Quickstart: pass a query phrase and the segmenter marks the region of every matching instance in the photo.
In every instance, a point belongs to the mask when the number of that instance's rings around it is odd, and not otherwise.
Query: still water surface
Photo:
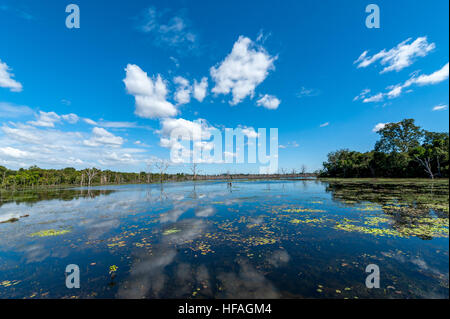
[[[239,181],[228,187],[226,181],[190,182],[156,185],[129,185],[2,194],[0,211],[0,255],[0,298],[351,298],[449,298],[448,183],[400,182],[323,182],[315,180],[295,180],[291,181]],[[67,289],[65,283],[65,269],[71,263],[80,267],[80,289]],[[367,289],[365,267],[370,264],[378,265],[381,275],[379,289]]]

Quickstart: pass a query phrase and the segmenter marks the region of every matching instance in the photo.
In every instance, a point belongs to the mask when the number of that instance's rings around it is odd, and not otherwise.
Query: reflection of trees
[[[34,203],[45,200],[50,200],[55,199],[67,201],[80,198],[94,198],[101,195],[106,195],[111,194],[114,190],[80,189],[61,189],[55,190],[33,190],[11,191],[0,191],[0,205],[10,202],[21,203]]]
[[[159,201],[162,202],[168,199],[168,197],[166,193],[164,191],[164,187],[162,182],[160,185],[160,192]]]
[[[425,234],[432,234],[437,226],[435,223],[437,217],[441,219],[448,219],[448,197],[449,191],[447,183],[419,183],[410,182],[404,183],[371,183],[344,181],[326,182],[326,191],[331,193],[333,200],[348,206],[355,206],[365,202],[369,202],[381,206],[382,211],[392,219],[392,227],[402,233],[415,233],[420,226],[423,233],[417,236],[425,239],[429,239],[433,237]]]
[[[199,199],[198,198],[198,196],[196,190],[196,183],[194,180],[193,185],[193,189],[191,193],[191,198],[193,198],[195,200]]]

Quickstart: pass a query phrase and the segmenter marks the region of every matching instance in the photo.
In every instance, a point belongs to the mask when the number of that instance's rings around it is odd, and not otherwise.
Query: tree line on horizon
[[[10,170],[3,166],[0,166],[0,188],[7,189],[11,189],[29,187],[70,185],[73,186],[87,186],[98,185],[140,183],[150,183],[166,181],[178,181],[187,179],[187,175],[182,173],[172,174],[168,174],[164,171],[156,173],[146,172],[135,173],[131,172],[119,172],[108,170],[102,170],[95,168],[89,168],[78,170],[72,167],[68,167],[63,169],[45,169],[33,166],[27,169],[23,168],[16,170]]]
[[[229,172],[213,175],[200,175],[201,171],[198,167],[198,164],[191,164],[191,174],[179,173],[167,173],[167,170],[170,165],[168,161],[161,160],[153,164],[156,172],[151,172],[151,167],[147,171],[142,171],[138,173],[132,172],[120,172],[108,170],[102,170],[95,168],[87,168],[78,170],[72,167],[60,169],[45,169],[34,166],[12,170],[0,165],[0,189],[19,189],[39,187],[78,186],[108,185],[115,184],[144,184],[196,180],[242,178],[249,178],[261,176],[257,174],[233,174]],[[272,177],[291,176],[310,176],[315,174],[307,173],[304,164],[299,172],[293,170],[291,172],[281,169],[279,173],[271,175]]]
[[[399,122],[387,124],[377,132],[381,138],[376,143],[373,150],[366,152],[361,152],[343,149],[332,152],[327,155],[327,161],[323,163],[323,170],[319,171],[319,176],[326,177],[360,178],[375,177],[400,178],[419,178],[423,177],[436,178],[449,177],[449,132],[429,132],[416,125],[414,119],[405,119]]]

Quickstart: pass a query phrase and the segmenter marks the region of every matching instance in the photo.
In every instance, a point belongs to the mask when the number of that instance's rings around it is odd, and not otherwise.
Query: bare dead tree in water
[[[168,168],[170,164],[167,160],[160,160],[155,163],[155,165],[156,169],[159,171],[160,177],[160,181],[162,184],[163,179],[163,175],[165,175]]]
[[[98,171],[96,168],[88,168],[87,170],[86,168],[86,172],[88,179],[88,186],[91,186],[93,180],[96,175],[97,175]]]
[[[198,164],[194,162],[193,164],[192,162],[190,169],[191,171],[193,176],[193,180],[196,180],[197,176],[200,171],[198,168]]]
[[[431,164],[432,161],[430,157],[426,157],[423,159],[422,159],[417,156],[415,156],[416,161],[420,163],[424,168],[425,172],[427,172],[432,180],[433,178],[434,180],[434,175],[432,171]]]
[[[307,167],[305,167],[307,166],[303,164],[301,167],[301,173],[302,175],[306,174]]]

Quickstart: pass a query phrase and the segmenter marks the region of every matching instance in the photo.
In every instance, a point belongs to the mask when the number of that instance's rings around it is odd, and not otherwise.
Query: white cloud
[[[10,73],[11,69],[7,64],[0,59],[0,87],[7,88],[11,90],[13,92],[19,92],[23,90],[22,84],[17,81],[13,79],[14,75],[15,74]]]
[[[310,89],[305,87],[301,87],[300,91],[301,92],[297,93],[297,97],[301,98],[304,97],[311,97],[319,95],[319,90],[315,89]]]
[[[12,147],[0,147],[0,153],[4,156],[15,158],[25,158],[29,156],[29,153],[25,151],[20,150]]]
[[[174,78],[174,83],[178,86],[174,96],[175,101],[180,105],[189,103],[190,101],[190,97],[192,89],[190,85],[188,80],[180,76],[178,76]]]
[[[97,122],[93,121],[93,120],[88,118],[84,118],[83,121],[88,124],[91,125],[97,125]]]
[[[6,11],[8,15],[13,14],[16,16],[26,20],[34,20],[35,18],[34,16],[27,11],[17,8],[14,6],[10,6],[2,4],[0,6],[0,11]]]
[[[448,79],[449,75],[449,63],[445,65],[439,70],[429,75],[422,75],[414,79],[413,78],[413,83],[417,84],[418,85],[425,85],[436,84]]]
[[[367,96],[371,91],[370,89],[365,89],[363,90],[362,90],[360,94],[353,99],[353,101],[362,100],[360,99],[365,99]]]
[[[384,97],[384,95],[383,93],[379,93],[370,97],[367,97],[363,99],[363,103],[378,102],[382,101]]]
[[[208,84],[208,81],[206,77],[203,77],[199,83],[195,80],[194,81],[193,94],[194,98],[200,102],[202,102],[206,96]]]
[[[322,124],[321,123],[320,127],[325,127],[329,125],[329,122],[326,122]]]
[[[61,102],[63,104],[67,106],[70,106],[71,105],[71,101],[66,99],[62,99]]]
[[[79,118],[76,114],[72,113],[61,115],[56,114],[58,113],[53,112],[49,112],[39,111],[39,115],[38,113],[37,118],[35,121],[29,121],[28,123],[34,126],[45,127],[51,128],[55,127],[55,123],[57,123],[61,122],[61,119],[71,124],[74,124],[78,122]]]
[[[177,110],[174,105],[166,100],[166,96],[168,92],[166,85],[159,74],[155,80],[148,77],[146,72],[143,71],[138,65],[128,64],[126,69],[126,78],[123,80],[126,86],[127,92],[135,97],[136,106],[135,113],[137,115],[144,118],[161,118],[174,116],[177,114]]]
[[[233,97],[230,104],[235,105],[239,103],[248,96],[253,97],[255,88],[266,79],[270,70],[274,70],[274,62],[277,57],[270,56],[263,47],[256,44],[247,37],[240,36],[234,45],[230,54],[216,67],[211,67],[210,72],[211,76],[215,83],[212,92],[218,94],[227,94],[231,93]]]
[[[273,109],[277,109],[279,105],[281,102],[279,99],[274,96],[266,94],[263,96],[258,100],[257,101],[257,105],[265,107],[265,108],[273,110]]]
[[[377,132],[382,129],[388,124],[390,123],[379,123],[377,124],[376,124],[372,130],[373,132]]]
[[[93,135],[89,140],[85,140],[83,141],[84,145],[89,146],[96,147],[101,145],[114,146],[119,146],[123,144],[123,138],[115,135],[109,132],[103,128],[98,127],[94,127],[92,131]]]
[[[164,138],[169,138],[173,131],[176,130],[179,132],[185,132],[184,138],[187,139],[199,140],[201,139],[205,140],[210,138],[211,134],[210,132],[212,128],[208,125],[206,121],[202,119],[200,119],[193,121],[186,120],[182,118],[175,119],[171,118],[166,118],[161,121],[161,129],[157,132]]]
[[[36,121],[29,121],[28,123],[35,126],[46,127],[54,127],[56,123],[60,121],[61,117],[57,114],[54,112],[49,112],[39,111],[39,114]]]
[[[169,57],[169,58],[175,65],[177,69],[180,65],[180,64],[177,58],[176,58],[172,56]]]
[[[392,71],[399,71],[413,64],[416,58],[425,56],[436,47],[434,43],[429,44],[426,37],[419,37],[411,43],[409,43],[412,39],[410,38],[400,43],[395,47],[387,51],[385,49],[372,56],[368,56],[368,51],[364,51],[354,63],[358,63],[358,68],[364,68],[380,60],[381,65],[385,66],[380,73],[384,73]]]
[[[403,83],[387,87],[388,91],[385,93],[378,93],[370,97],[366,97],[363,99],[363,103],[378,102],[383,101],[385,97],[391,99],[396,98],[402,95],[405,89],[410,87],[414,85],[421,86],[436,84],[444,81],[448,79],[449,75],[449,62],[440,69],[428,75],[422,75],[418,76],[415,72],[408,80]],[[413,90],[411,89],[406,92],[410,92]]]
[[[140,127],[134,122],[118,121],[106,121],[102,120],[98,122],[95,125],[104,127],[109,128],[136,128]]]
[[[33,110],[27,106],[16,105],[10,103],[0,102],[0,118],[15,118],[28,116],[33,114]]]
[[[95,121],[91,119],[87,118],[83,118],[82,120],[86,123],[93,126],[98,126],[106,128],[148,128],[144,126],[139,126],[136,122],[118,121],[108,121],[101,119],[99,121]]]
[[[447,110],[448,108],[448,106],[443,104],[439,104],[441,105],[438,105],[434,107],[433,107],[432,111],[438,111]]]
[[[293,142],[289,142],[286,144],[280,144],[279,147],[281,149],[285,149],[289,147],[296,148],[300,147],[299,146],[299,144],[295,141],[291,141]]]
[[[257,138],[259,135],[255,130],[253,127],[243,127],[242,129],[242,133],[249,138]]]
[[[180,118],[178,119],[169,118],[161,120],[161,128],[158,132],[160,135],[160,146],[167,148],[171,148],[179,152],[170,159],[176,163],[181,163],[185,160],[182,158],[188,158],[192,157],[193,153],[190,148],[190,147],[179,141],[180,138],[183,141],[191,141],[194,143],[194,147],[201,152],[210,152],[214,146],[214,142],[207,141],[212,137],[211,132],[214,128],[209,126],[205,120],[199,119],[191,121]],[[195,161],[199,162],[212,162],[214,158],[210,157],[206,159],[202,158]]]
[[[138,164],[144,166],[149,156],[142,148],[128,148],[119,146],[121,138],[99,131],[95,134],[82,132],[64,131],[54,128],[42,127],[10,122],[8,125],[4,124],[0,129],[0,164],[11,168],[28,167],[32,165],[43,167],[60,168],[70,166],[80,168],[96,166],[105,169],[125,169],[130,171],[135,170]],[[83,141],[96,138],[98,146],[87,146]]]
[[[165,12],[161,11],[157,11],[155,7],[149,7],[144,13],[143,18],[140,19],[141,24],[139,28],[142,32],[150,34],[153,36],[154,43],[158,45],[166,45],[184,50],[190,50],[197,47],[197,35],[192,29],[188,20],[184,17],[182,15],[167,17],[167,9]]]
[[[76,114],[72,113],[68,114],[66,114],[61,116],[63,119],[71,124],[74,124],[78,122],[79,118]]]

